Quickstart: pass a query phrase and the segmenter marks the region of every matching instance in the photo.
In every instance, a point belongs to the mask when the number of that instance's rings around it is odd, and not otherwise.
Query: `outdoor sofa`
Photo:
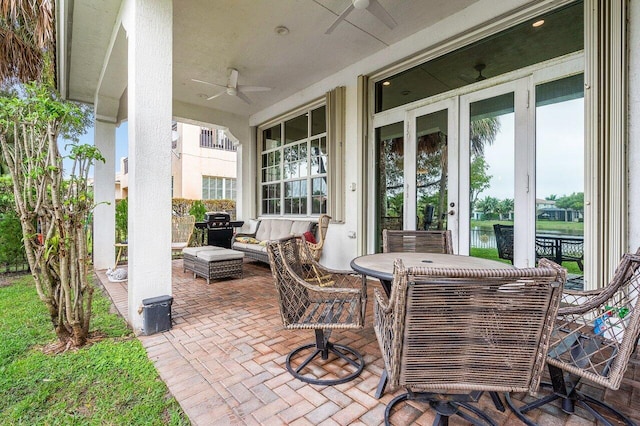
[[[317,261],[320,257],[330,217],[326,215],[321,215],[317,220],[305,218],[299,219],[265,218],[257,220],[251,219],[247,221],[239,231],[232,239],[232,249],[239,251],[244,252],[246,257],[269,263],[268,255],[266,245],[268,241],[277,240],[291,236],[302,237],[303,235]]]

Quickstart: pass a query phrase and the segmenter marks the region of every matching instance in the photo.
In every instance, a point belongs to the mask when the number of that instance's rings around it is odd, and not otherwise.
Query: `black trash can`
[[[171,319],[172,321],[171,309],[173,297],[168,295],[164,295],[151,298],[143,299],[143,335],[149,335],[169,330],[171,329]]]

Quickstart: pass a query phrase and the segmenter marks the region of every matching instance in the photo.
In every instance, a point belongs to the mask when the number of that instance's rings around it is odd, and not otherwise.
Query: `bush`
[[[128,238],[128,202],[126,198],[124,199],[116,201],[115,213],[116,233],[116,242],[126,242]]]
[[[22,240],[22,228],[17,212],[10,210],[4,213],[0,213],[0,263],[3,267],[2,269],[8,270],[10,266],[22,265],[26,263],[25,249]]]

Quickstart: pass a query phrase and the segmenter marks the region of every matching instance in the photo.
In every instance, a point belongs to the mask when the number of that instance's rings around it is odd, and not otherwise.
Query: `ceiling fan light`
[[[370,3],[370,1],[368,0],[353,0],[352,5],[353,3],[354,8],[359,9],[365,9],[369,7]]]

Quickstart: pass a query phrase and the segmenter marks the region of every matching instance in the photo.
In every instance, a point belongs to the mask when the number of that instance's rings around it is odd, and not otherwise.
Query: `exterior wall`
[[[229,178],[237,178],[237,153],[233,151],[200,147],[200,126],[183,123],[177,123],[178,140],[176,142],[176,148],[172,150],[171,162],[173,183],[173,198],[202,199],[202,176],[211,176]],[[128,187],[128,175],[125,171],[124,158],[121,158],[121,172],[116,175],[116,199],[126,198]]]
[[[346,86],[346,109],[345,158],[355,160],[358,156],[357,119],[358,102],[357,93],[358,75],[370,75],[390,65],[412,57],[444,41],[466,33],[486,22],[495,21],[495,17],[533,2],[522,0],[515,0],[507,2],[497,2],[490,0],[481,0],[458,13],[442,20],[430,27],[425,29],[366,58],[270,107],[251,116],[249,122],[250,126],[256,126],[286,112],[322,96],[327,92],[338,86]],[[327,238],[321,261],[328,266],[341,269],[349,268],[350,260],[357,256],[358,241],[367,236],[355,235],[359,220],[368,220],[368,217],[359,218],[358,213],[358,191],[365,191],[369,193],[372,183],[359,182],[357,166],[350,167],[348,160],[344,175],[345,189],[345,221],[341,224],[332,223],[328,229]],[[369,206],[364,206],[364,212],[368,211],[373,199],[369,195]],[[252,157],[248,156],[238,160],[239,162],[251,161]],[[354,191],[350,189],[352,183],[357,184]],[[370,164],[364,164],[365,170],[369,168]],[[254,198],[253,204],[258,201]]]

